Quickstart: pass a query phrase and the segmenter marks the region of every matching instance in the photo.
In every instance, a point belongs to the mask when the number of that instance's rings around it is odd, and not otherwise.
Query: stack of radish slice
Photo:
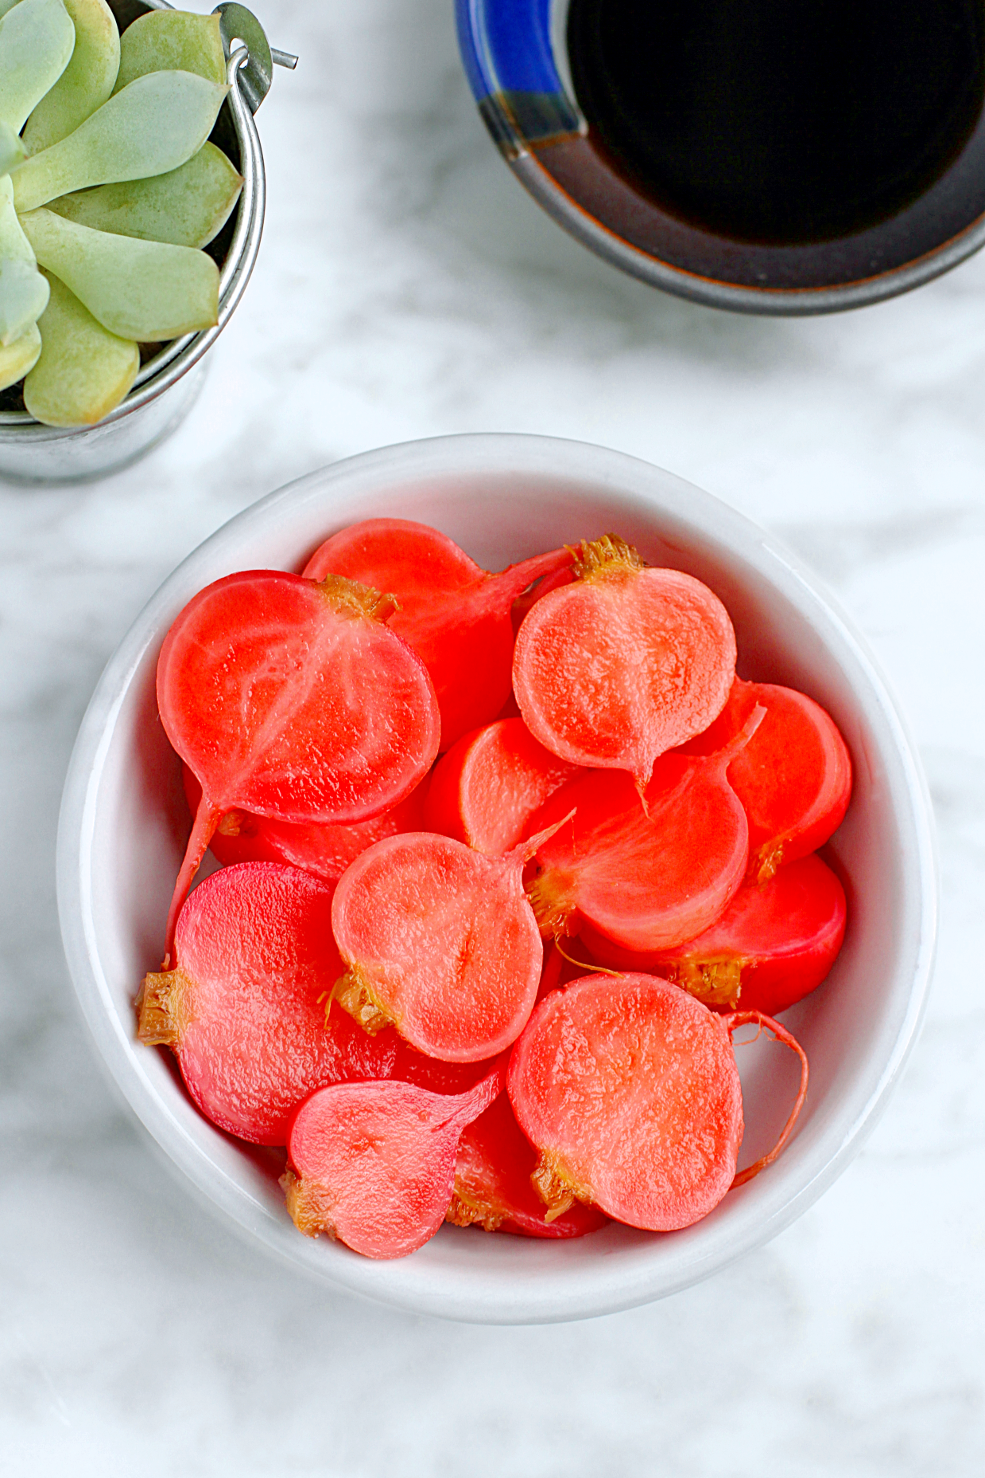
[[[313,555],[302,577],[267,570],[231,575],[196,595],[174,623],[158,661],[158,704],[163,725],[182,763],[194,819],[167,921],[164,967],[145,979],[139,1003],[139,1039],[173,1050],[193,1101],[217,1126],[250,1142],[287,1148],[286,1207],[303,1233],[332,1235],[372,1258],[400,1257],[423,1245],[444,1221],[536,1237],[580,1237],[612,1219],[657,1232],[688,1226],[776,1157],[792,1130],[807,1088],[807,1058],[772,1014],[796,1002],[827,976],[845,934],[845,893],[833,870],[815,854],[843,819],[852,785],[849,754],[830,716],[803,693],[735,677],[736,643],[727,612],[710,588],[681,571],[649,568],[615,535],[551,552],[490,575],[434,528],[379,518],[333,534]],[[751,1020],[799,1054],[802,1085],[775,1150],[737,1175],[744,1116],[731,1032]],[[190,891],[207,847],[224,866]]]

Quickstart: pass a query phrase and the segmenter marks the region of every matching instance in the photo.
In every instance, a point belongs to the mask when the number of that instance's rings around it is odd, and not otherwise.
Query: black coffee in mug
[[[566,34],[572,78],[593,146],[633,188],[680,221],[721,237],[774,247],[818,243],[870,230],[895,217],[928,191],[961,153],[979,122],[985,97],[985,5],[982,0],[571,0]]]

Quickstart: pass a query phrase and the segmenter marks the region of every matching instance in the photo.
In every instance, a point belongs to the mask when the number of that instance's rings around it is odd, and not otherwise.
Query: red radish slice
[[[392,1022],[405,1040],[420,1051],[446,1061],[468,1062],[490,1057],[516,1040],[534,1005],[543,965],[543,949],[538,926],[522,885],[522,868],[541,838],[533,839],[504,858],[487,858],[456,841],[426,832],[390,838],[374,845],[352,864],[338,885],[332,911],[333,931],[348,972],[335,989],[338,1001],[369,1031]]]
[[[282,862],[305,870],[327,882],[337,882],[351,862],[376,841],[388,836],[421,829],[424,824],[424,786],[418,786],[406,799],[393,808],[368,821],[341,825],[313,822],[305,823],[282,821],[234,809],[222,815],[209,845],[214,857],[225,866],[247,861]],[[194,815],[201,797],[201,788],[188,766],[183,766],[183,783],[190,808]]]
[[[285,1145],[290,1116],[315,1087],[353,1077],[388,1077],[397,1058],[394,1041],[371,1041],[343,1018],[333,1016],[326,1028],[325,1002],[343,968],[331,934],[332,889],[302,871],[277,864],[249,863],[215,872],[198,886],[181,911],[176,938],[179,966],[171,972],[147,975],[143,986],[138,1036],[144,1043],[169,1045],[174,1051],[190,1094],[203,1113],[219,1127],[258,1144]]]
[[[514,635],[510,616],[513,600],[533,582],[571,563],[571,552],[562,548],[533,558],[495,574],[487,573],[445,535],[422,524],[399,519],[373,519],[347,527],[324,542],[310,559],[303,574],[317,580],[332,572],[394,594],[401,605],[389,624],[423,659],[437,692],[441,716],[441,750],[446,750],[467,731],[496,719],[509,695]]]
[[[557,823],[566,812],[574,811],[574,817],[537,849],[535,875],[526,886],[544,935],[575,934],[584,922],[621,947],[635,951],[673,948],[703,931],[721,915],[741,883],[747,865],[748,831],[744,810],[724,777],[734,750],[731,746],[709,757],[688,757],[676,752],[659,757],[644,796],[646,811],[629,775],[615,771],[591,771],[556,792],[538,812],[533,824],[542,829]],[[745,743],[759,717],[754,715],[734,744]]]
[[[283,1177],[288,1209],[299,1230],[312,1237],[324,1232],[365,1255],[382,1260],[405,1256],[430,1240],[443,1221],[453,1193],[456,1153],[461,1131],[502,1092],[507,1064],[502,1060],[480,1083],[466,1093],[454,1097],[440,1096],[402,1082],[390,1081],[338,1085],[318,1091],[299,1109],[290,1134],[289,1155],[293,1168]]]
[[[169,955],[177,915],[221,814],[234,808],[290,821],[348,823],[366,820],[400,803],[429,769],[437,751],[439,723],[435,694],[421,660],[383,623],[393,611],[392,599],[344,580],[328,579],[320,584],[281,572],[259,571],[234,574],[207,587],[190,601],[169,630],[158,663],[157,694],[161,720],[173,746],[204,788],[172,902],[166,934]]]
[[[814,854],[781,868],[767,883],[744,882],[721,917],[705,932],[672,950],[638,954],[618,947],[586,926],[578,940],[600,964],[628,971],[659,974],[676,982],[708,1006],[732,1009],[739,1005],[774,1017],[816,988],[827,976],[841,947],[846,923],[845,891],[835,874]]]
[[[506,1095],[502,1093],[484,1113],[465,1129],[460,1139],[455,1166],[454,1196],[446,1214],[447,1221],[459,1226],[478,1225],[487,1230],[539,1238],[570,1238],[584,1235],[607,1223],[608,1218],[595,1208],[576,1203],[568,1211],[548,1222],[547,1207],[535,1192],[530,1179],[537,1166],[537,1154],[518,1127]]]
[[[784,1028],[753,1011],[721,1017],[671,983],[642,973],[619,976],[587,976],[541,1001],[511,1055],[508,1085],[512,1106],[522,1129],[541,1154],[533,1180],[552,1216],[563,1214],[576,1200],[592,1202],[618,1220],[642,1229],[667,1231],[689,1226],[712,1211],[733,1184],[742,1184],[774,1160],[790,1136],[806,1094],[807,1066],[803,1051]],[[753,1019],[798,1053],[803,1068],[796,1105],[774,1150],[738,1176],[734,1173],[743,1130],[742,1093],[731,1044],[731,1032]]]
[[[613,535],[589,545],[583,541],[573,584],[550,592],[532,606],[517,635],[513,669],[514,690],[523,719],[536,739],[561,758],[583,766],[629,770],[641,792],[647,787],[656,757],[706,729],[725,704],[734,676],[736,649],[733,628],[722,602],[705,584],[677,570],[645,568],[635,550]]]
[[[291,1114],[315,1088],[342,1081],[400,1076],[437,1092],[458,1093],[474,1084],[477,1068],[435,1062],[412,1050],[391,1030],[371,1038],[342,1012],[326,1013],[332,990],[343,969],[331,932],[332,888],[298,869],[271,863],[245,863],[213,873],[195,889],[181,912],[176,939],[180,963],[174,971],[145,977],[137,1037],[146,1044],[171,1046],[192,1099],[206,1116],[224,1130],[258,1144],[286,1145]]]
[[[424,807],[427,829],[452,837],[487,855],[499,855],[519,844],[533,815],[553,793],[578,773],[578,767],[558,759],[533,738],[520,718],[498,721],[461,738],[433,769]]]
[[[806,856],[821,846],[841,823],[850,799],[852,779],[851,759],[840,732],[826,711],[803,693],[777,685],[748,682],[736,679],[725,708],[708,730],[684,746],[689,754],[708,754],[722,747],[739,731],[756,705],[764,706],[766,715],[753,740],[729,765],[728,780],[746,808],[750,832],[750,872],[759,882],[766,882],[779,866]]]
[[[712,1210],[732,1185],[743,1126],[741,1086],[724,1020],[668,981],[644,975],[586,976],[540,1002],[510,1060],[509,1096],[520,1127],[541,1153],[535,1184],[552,1213],[561,1214],[577,1200],[595,1203],[616,1219],[640,1228],[665,1231],[688,1226]]]

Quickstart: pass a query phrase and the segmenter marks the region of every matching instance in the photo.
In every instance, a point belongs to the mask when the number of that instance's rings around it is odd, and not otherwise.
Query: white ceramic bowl
[[[933,829],[924,782],[900,716],[864,643],[806,570],[768,536],[719,501],[665,472],[616,452],[578,443],[529,436],[469,435],[405,444],[354,457],[290,484],[237,516],[185,560],[150,601],[108,664],[84,719],[69,770],[58,833],[58,894],[65,949],[83,1013],[110,1074],[145,1127],[202,1196],[249,1237],[306,1273],[407,1309],[474,1321],[511,1323],[575,1318],[634,1306],[693,1284],[769,1239],[806,1209],[847,1165],[876,1119],[915,1039],[931,971],[937,911]],[[158,968],[166,911],[188,824],[177,763],[156,717],[154,684],[157,655],[169,624],[194,593],[223,574],[258,567],[298,569],[326,535],[355,520],[382,515],[414,518],[440,527],[491,571],[556,545],[614,530],[637,545],[648,562],[681,568],[706,581],[725,601],[737,630],[741,675],[801,687],[832,712],[854,756],[855,794],[848,817],[831,845],[848,883],[850,914],[846,943],[828,982],[785,1016],[810,1055],[812,1087],[795,1137],[777,1162],[690,1229],[660,1236],[615,1225],[573,1242],[537,1241],[445,1226],[422,1250],[398,1262],[371,1262],[334,1243],[302,1237],[287,1218],[271,1152],[250,1150],[212,1128],[186,1098],[168,1055],[135,1042],[133,999],[145,970]],[[786,1114],[794,1082],[793,1054],[764,1040],[738,1051],[745,1091],[747,1128],[740,1165],[763,1151]]]

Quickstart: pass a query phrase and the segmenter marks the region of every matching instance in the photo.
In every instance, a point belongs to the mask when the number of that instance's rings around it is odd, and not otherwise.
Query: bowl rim
[[[206,1205],[250,1240],[317,1279],[407,1310],[480,1323],[556,1322],[607,1313],[649,1302],[701,1280],[771,1239],[810,1206],[847,1166],[874,1127],[914,1045],[927,1000],[935,951],[938,896],[935,834],[927,785],[906,725],[864,638],[798,558],[745,517],[708,493],[638,458],[587,443],[526,434],[470,433],[401,443],[358,454],[294,480],[257,501],[224,524],[182,561],[148,601],[110,657],[85,713],[68,767],[57,830],[57,894],[63,944],[77,1001],[105,1071],[167,1158]],[[92,910],[89,859],[99,792],[113,733],[138,670],[189,596],[224,571],[242,530],[254,526],[275,528],[288,510],[319,506],[329,522],[339,493],[421,484],[430,478],[489,473],[591,482],[637,501],[641,514],[681,521],[765,574],[771,585],[803,607],[837,664],[864,685],[886,731],[886,761],[894,763],[905,804],[909,841],[900,864],[918,915],[908,920],[907,975],[911,982],[892,1042],[862,1076],[850,1101],[810,1152],[798,1158],[796,1177],[775,1180],[749,1213],[731,1216],[729,1237],[701,1235],[702,1224],[675,1235],[674,1253],[663,1262],[640,1257],[594,1259],[590,1278],[581,1263],[554,1275],[540,1265],[545,1243],[534,1243],[526,1257],[530,1275],[505,1280],[465,1250],[451,1271],[430,1269],[420,1252],[398,1262],[372,1262],[334,1244],[299,1237],[230,1174],[218,1173],[144,1074],[132,1040],[116,1017],[102,966]],[[483,1243],[513,1242],[512,1238],[484,1238]]]

